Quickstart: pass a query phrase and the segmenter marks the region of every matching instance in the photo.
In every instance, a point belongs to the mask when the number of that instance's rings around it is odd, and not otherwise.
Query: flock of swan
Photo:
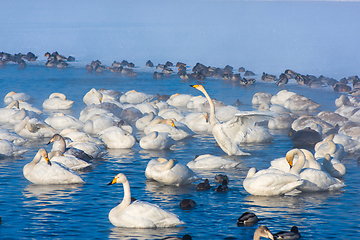
[[[315,131],[323,139],[311,147],[313,154],[305,148],[295,148],[284,154],[283,158],[269,160],[269,168],[258,171],[254,168],[250,168],[242,186],[249,194],[261,196],[272,196],[305,192],[334,191],[345,187],[344,178],[347,168],[340,162],[346,154],[357,154],[360,150],[360,128],[357,116],[360,104],[354,97],[342,95],[335,103],[338,108],[335,112],[321,112],[315,116],[308,114],[298,115],[296,111],[311,111],[321,106],[305,97],[286,90],[279,91],[276,95],[263,92],[253,95],[252,104],[260,109],[253,111],[240,111],[232,106],[227,106],[211,98],[203,85],[190,85],[189,92],[193,89],[199,91],[204,95],[175,94],[166,100],[155,100],[155,96],[134,90],[123,94],[114,90],[92,89],[82,97],[86,106],[81,112],[79,118],[61,112],[70,108],[75,104],[62,93],[53,93],[42,104],[43,109],[51,110],[55,113],[42,121],[42,111],[30,104],[32,97],[25,93],[10,92],[4,98],[5,107],[0,109],[0,157],[19,157],[28,150],[21,146],[30,139],[48,138],[51,149],[40,148],[32,160],[23,167],[23,174],[26,179],[35,184],[74,184],[85,183],[77,171],[91,166],[92,160],[107,155],[107,149],[129,149],[138,143],[142,149],[159,150],[170,149],[176,142],[200,133],[211,133],[222,151],[228,155],[251,155],[241,150],[241,143],[269,143],[275,138],[269,133],[269,129],[292,129],[298,132],[308,130]],[[137,200],[132,202],[130,186],[131,179],[119,172],[109,184],[122,183],[124,195],[122,202],[109,212],[109,220],[113,225],[128,228],[143,228],[172,227],[185,224],[178,216],[154,204]],[[194,171],[217,169],[234,169],[239,167],[239,162],[208,154],[197,157],[185,165],[173,159],[158,158],[150,160],[144,170],[146,178],[163,184],[180,186],[201,180]],[[299,239],[300,234],[293,238],[281,238],[274,235],[264,226],[260,226],[254,234],[254,240],[263,237],[274,239]],[[309,135],[305,132],[297,141],[308,142]],[[143,138],[137,139],[136,135],[137,131],[145,133]]]

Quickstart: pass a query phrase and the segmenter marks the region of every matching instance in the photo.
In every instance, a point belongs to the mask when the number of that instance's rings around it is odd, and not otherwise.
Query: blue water
[[[303,239],[355,239],[360,237],[359,207],[360,203],[360,165],[356,157],[346,156],[343,162],[348,170],[343,179],[347,186],[340,191],[303,194],[292,196],[260,197],[250,195],[244,190],[242,183],[250,167],[267,168],[271,160],[283,156],[293,146],[287,131],[271,131],[275,138],[271,144],[244,145],[241,149],[246,152],[251,152],[250,156],[228,156],[219,148],[214,145],[215,141],[211,134],[198,134],[189,139],[177,142],[170,151],[145,151],[137,144],[130,150],[109,150],[108,154],[101,159],[94,160],[92,169],[80,174],[86,183],[82,185],[37,186],[25,179],[22,173],[23,166],[31,160],[40,147],[50,150],[50,146],[46,145],[48,139],[30,141],[24,146],[30,150],[20,158],[8,158],[0,160],[0,216],[2,220],[0,227],[0,239],[64,239],[156,239],[168,236],[190,234],[195,239],[251,239],[256,226],[250,227],[237,227],[236,220],[244,211],[253,211],[261,219],[259,223],[268,226],[271,231],[289,230],[293,225],[298,226]],[[44,62],[36,62],[19,71],[15,64],[0,69],[0,97],[4,96],[10,91],[25,92],[34,97],[33,105],[42,110],[41,103],[53,92],[62,92],[75,103],[70,113],[77,118],[85,105],[82,101],[83,95],[92,88],[101,88],[117,90],[123,92],[133,89],[150,94],[162,94],[187,93],[196,96],[202,94],[188,85],[198,83],[193,80],[184,83],[176,74],[156,81],[152,76],[154,69],[144,68],[145,63],[137,63],[137,77],[127,77],[108,72],[101,74],[88,74],[84,68],[85,62],[74,63],[67,69],[49,69],[44,66]],[[209,178],[213,190],[201,192],[196,191],[196,183],[182,187],[165,186],[146,180],[144,173],[148,161],[160,157],[176,159],[184,164],[193,159],[195,155],[206,153],[230,158],[241,162],[241,168],[236,170],[196,172],[199,177]],[[121,185],[106,186],[114,176],[120,172],[124,173],[129,179],[133,197],[153,203],[176,214],[186,223],[183,227],[145,230],[114,227],[108,220],[108,212],[122,201],[123,191]],[[273,83],[265,83],[260,80],[261,73],[257,73],[255,85],[246,87],[236,86],[221,79],[207,78],[203,84],[211,96],[229,105],[234,104],[237,99],[244,103],[241,110],[252,110],[251,101],[254,92],[265,91],[274,94],[283,89],[291,90],[310,98],[322,105],[319,110],[335,110],[334,100],[340,96],[329,87],[313,89],[292,82],[284,87],[278,87]],[[219,173],[227,174],[230,180],[228,192],[222,193],[215,192],[214,176]],[[192,210],[179,209],[179,202],[185,198],[192,198],[198,205]],[[42,115],[44,119],[50,114],[45,110]],[[140,132],[136,134],[139,139],[143,136]]]

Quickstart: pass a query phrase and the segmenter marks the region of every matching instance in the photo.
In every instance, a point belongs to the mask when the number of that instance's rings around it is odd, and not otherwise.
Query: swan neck
[[[292,167],[290,170],[290,173],[298,175],[302,169],[305,163],[305,157],[304,153],[300,150],[299,149],[296,149],[292,150],[288,153],[292,160],[296,154],[298,156],[298,160],[297,161]]]
[[[334,142],[331,140],[329,140],[327,144],[328,144],[329,148],[328,153],[330,154],[334,154],[336,150],[336,146]]]
[[[213,125],[217,124],[218,122],[218,121],[215,116],[215,107],[213,102],[211,98],[205,89],[202,90],[202,91],[209,103],[210,108],[209,119],[210,123]]]
[[[122,202],[116,208],[119,214],[129,206],[131,202],[131,194],[130,185],[128,180],[126,180],[123,184],[124,194]]]
[[[161,170],[162,171],[170,170],[174,165],[174,160],[170,159],[170,160],[166,162]]]

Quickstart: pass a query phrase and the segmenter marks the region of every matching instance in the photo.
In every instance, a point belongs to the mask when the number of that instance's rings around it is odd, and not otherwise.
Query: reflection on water
[[[168,236],[177,236],[184,235],[186,230],[184,227],[165,228],[149,229],[132,229],[116,227],[112,227],[109,235],[109,239],[136,239],[140,240],[157,239],[161,239]]]
[[[77,192],[81,191],[83,185],[81,184],[71,184],[65,185],[61,184],[53,185],[43,185],[29,184],[23,191],[23,195],[28,199],[27,203],[32,204],[41,202],[45,200],[47,204],[51,204],[52,202],[56,202],[60,201],[71,200],[71,195]]]

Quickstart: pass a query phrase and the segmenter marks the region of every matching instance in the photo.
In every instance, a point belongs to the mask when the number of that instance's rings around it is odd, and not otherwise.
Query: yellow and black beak
[[[199,85],[190,85],[191,87],[195,88]]]
[[[47,157],[45,157],[45,159],[49,166],[50,165],[51,166],[52,165],[50,159]]]
[[[286,159],[290,166],[291,168],[293,165],[293,158],[290,158],[286,157]]]
[[[107,186],[111,185],[117,182],[117,178],[115,177],[112,181],[107,184]]]

